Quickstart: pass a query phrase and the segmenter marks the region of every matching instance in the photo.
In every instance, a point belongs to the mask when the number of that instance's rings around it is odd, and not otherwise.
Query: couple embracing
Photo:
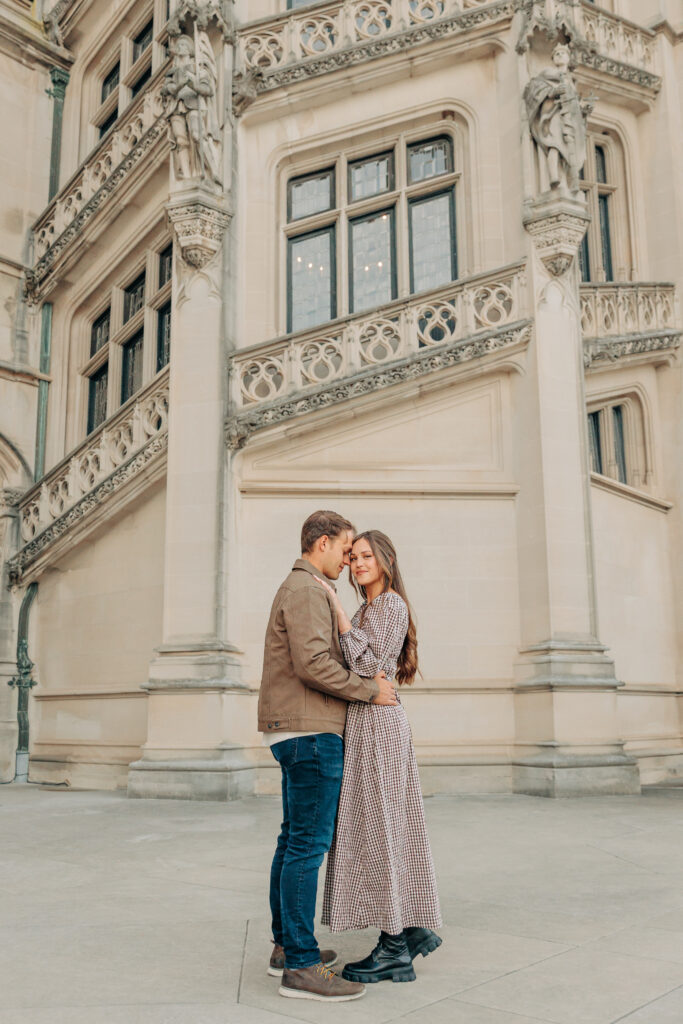
[[[410,727],[395,686],[412,683],[417,671],[417,635],[391,540],[374,529],[355,536],[352,523],[332,511],[318,511],[309,516],[302,528],[301,555],[275,596],[267,629],[258,714],[260,730],[281,768],[283,819],[271,870],[270,899],[274,948],[267,973],[282,978],[279,991],[282,996],[339,1002],[362,997],[367,982],[416,980],[412,959],[435,950],[442,941],[432,930],[442,924]],[[338,959],[332,950],[320,950],[313,931],[319,866],[328,851],[322,919],[334,931],[375,927],[381,929],[378,944],[364,959],[346,965],[340,976],[328,969]],[[362,605],[350,621],[340,603],[333,584],[346,565]]]

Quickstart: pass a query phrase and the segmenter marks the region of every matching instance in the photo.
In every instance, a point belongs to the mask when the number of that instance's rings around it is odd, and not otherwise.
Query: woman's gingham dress
[[[376,927],[396,935],[406,927],[436,928],[442,923],[432,857],[426,830],[419,777],[408,720],[401,704],[395,707],[354,702],[349,704],[345,734],[344,772],[334,840],[328,856],[321,921],[335,931]],[[408,626],[408,612],[405,602],[394,592],[385,592],[353,615],[352,629],[339,637],[348,666],[359,675],[372,676],[382,670],[393,679]]]

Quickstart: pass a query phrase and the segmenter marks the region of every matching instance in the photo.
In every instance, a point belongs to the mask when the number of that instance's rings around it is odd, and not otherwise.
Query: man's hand
[[[371,703],[378,705],[389,706],[397,706],[398,703],[394,686],[393,681],[387,679],[385,672],[383,671],[374,676],[374,680],[379,686],[379,692],[377,696],[372,699]]]

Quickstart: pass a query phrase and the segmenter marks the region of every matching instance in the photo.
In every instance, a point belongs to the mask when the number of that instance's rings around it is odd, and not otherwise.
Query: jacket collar
[[[311,562],[304,558],[298,558],[293,565],[293,570],[304,570],[315,576],[323,576],[322,572],[315,567]],[[336,588],[333,581],[326,579],[326,581],[336,592]]]

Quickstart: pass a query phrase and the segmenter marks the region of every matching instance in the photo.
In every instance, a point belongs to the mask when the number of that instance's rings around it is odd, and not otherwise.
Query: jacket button
[[[279,722],[275,722],[275,727],[279,727],[280,723]]]
[[[272,729],[272,723],[268,723],[268,729]]]

